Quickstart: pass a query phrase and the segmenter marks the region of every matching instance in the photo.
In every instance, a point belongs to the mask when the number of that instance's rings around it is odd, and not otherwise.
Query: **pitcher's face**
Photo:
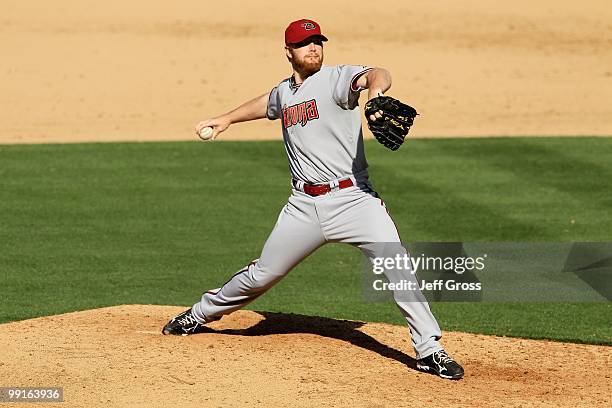
[[[323,43],[320,38],[312,37],[300,43],[290,45],[286,47],[287,53],[287,57],[297,71],[304,73],[308,75],[318,72],[321,68],[323,61]]]

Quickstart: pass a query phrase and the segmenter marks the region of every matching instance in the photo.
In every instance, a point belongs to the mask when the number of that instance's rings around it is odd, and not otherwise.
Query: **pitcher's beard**
[[[322,57],[312,59],[314,58],[305,58],[302,61],[294,60],[296,70],[306,77],[311,75],[317,72],[321,69],[322,63]]]

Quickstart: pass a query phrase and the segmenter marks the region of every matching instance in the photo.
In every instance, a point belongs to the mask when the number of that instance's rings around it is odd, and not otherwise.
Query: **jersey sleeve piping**
[[[366,88],[360,87],[356,87],[356,81],[364,74],[368,72],[373,69],[372,67],[368,67],[356,74],[355,74],[351,80],[350,85],[350,90],[353,92],[359,92],[365,89]]]
[[[279,117],[276,117],[270,116],[270,112],[271,98],[274,96],[272,95],[277,95],[277,91],[275,94],[274,90],[278,88],[277,87],[273,87],[275,88],[272,88],[269,94],[268,99],[266,111],[266,115],[267,119],[272,120],[274,120],[278,118]],[[276,104],[272,105],[275,106],[276,106]]]

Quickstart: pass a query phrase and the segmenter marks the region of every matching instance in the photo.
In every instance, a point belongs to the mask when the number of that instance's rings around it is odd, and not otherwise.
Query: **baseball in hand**
[[[211,127],[203,127],[203,128],[199,130],[198,135],[202,140],[208,140],[212,137],[213,133],[213,128]]]

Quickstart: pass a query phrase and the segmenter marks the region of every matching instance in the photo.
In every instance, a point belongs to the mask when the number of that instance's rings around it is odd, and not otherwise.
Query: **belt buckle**
[[[339,186],[340,180],[333,180],[328,184],[330,189],[330,192],[332,192],[340,190],[340,184]]]

